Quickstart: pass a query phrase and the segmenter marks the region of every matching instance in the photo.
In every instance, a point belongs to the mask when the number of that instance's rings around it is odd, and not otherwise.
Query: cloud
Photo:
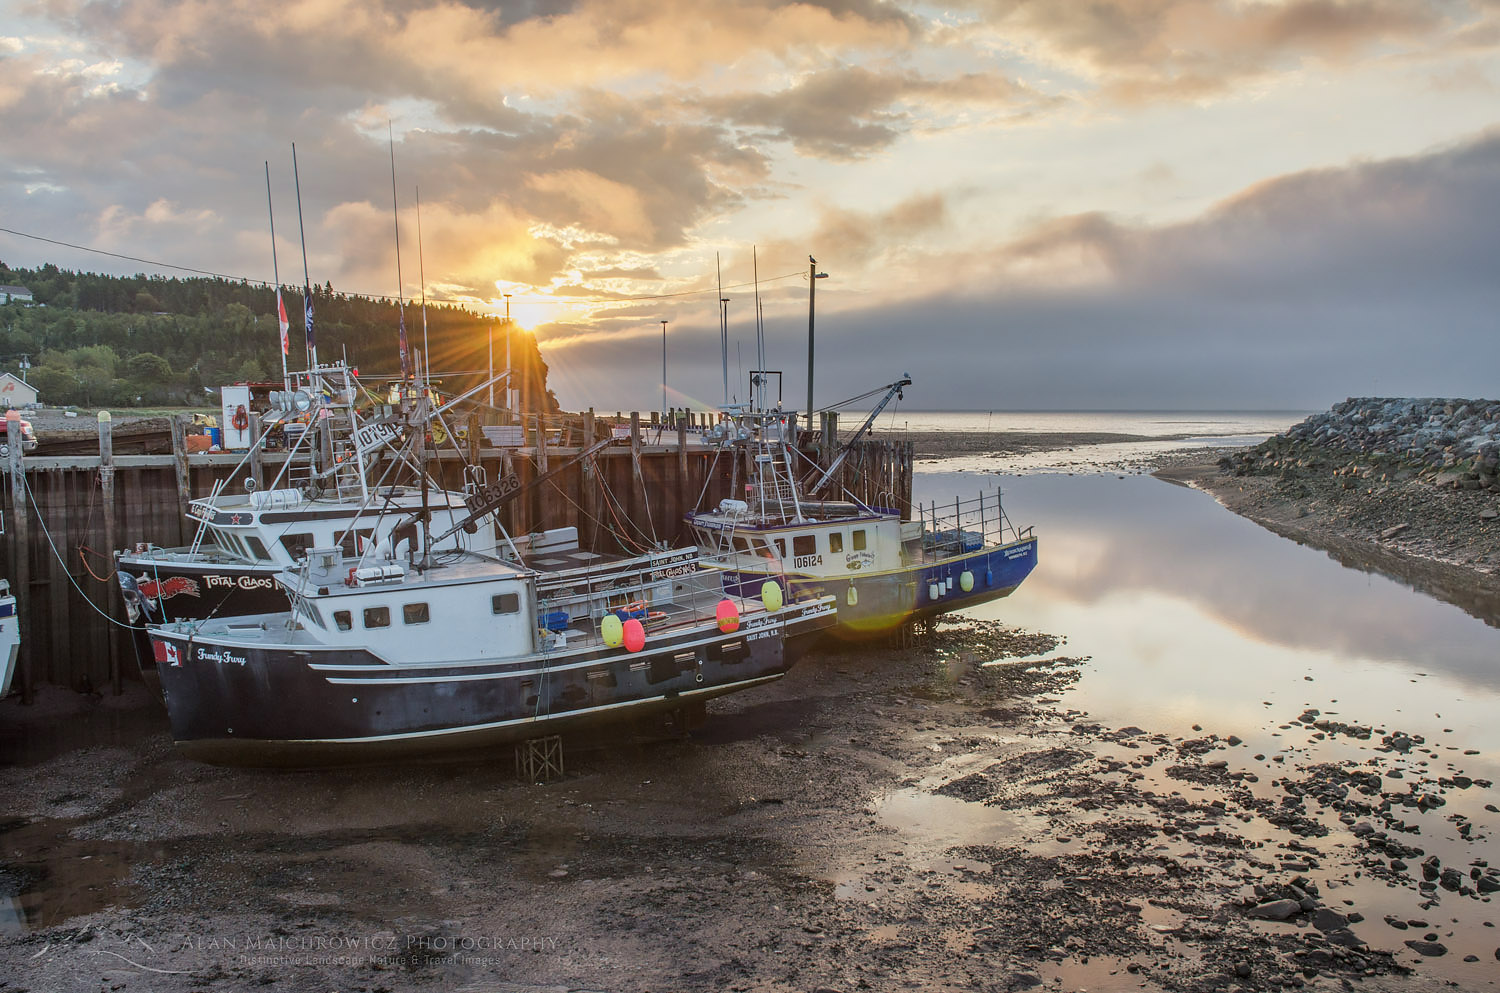
[[[1046,97],[1011,79],[991,72],[966,72],[946,78],[932,78],[907,70],[875,70],[859,65],[836,65],[808,74],[780,91],[743,93],[704,101],[703,108],[741,126],[762,129],[768,139],[790,142],[801,154],[839,160],[857,159],[884,150],[915,129],[937,127],[935,113],[943,109],[1008,109],[1018,116],[1058,105],[1058,98]]]
[[[1477,42],[1476,28],[1492,21],[1482,1],[1449,3],[1432,0],[1295,0],[1246,3],[1235,0],[1101,0],[1089,3],[1052,3],[1041,0],[978,0],[970,5],[982,19],[984,32],[1027,50],[1045,64],[1068,67],[1097,86],[1108,99],[1128,104],[1165,99],[1195,99],[1224,93],[1237,83],[1313,61],[1339,64],[1363,58],[1382,58],[1403,47],[1418,50],[1455,42],[1462,36]]]

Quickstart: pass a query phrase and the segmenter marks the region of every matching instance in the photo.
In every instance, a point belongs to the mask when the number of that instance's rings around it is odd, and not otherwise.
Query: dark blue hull
[[[437,666],[405,666],[388,663],[368,651],[314,647],[259,646],[152,629],[173,738],[185,753],[207,761],[252,764],[314,764],[501,744],[673,709],[780,677],[835,619],[828,604],[796,604],[727,636],[711,625],[657,640],[636,655],[608,648],[553,657]]]

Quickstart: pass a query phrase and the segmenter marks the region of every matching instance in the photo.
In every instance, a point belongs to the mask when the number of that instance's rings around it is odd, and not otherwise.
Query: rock
[[[1329,909],[1319,909],[1314,914],[1312,923],[1314,927],[1321,931],[1332,931],[1346,928],[1349,922],[1345,916]]]
[[[1500,890],[1500,880],[1493,876],[1487,875],[1482,875],[1476,881],[1475,886],[1478,892],[1482,894],[1492,893]]]
[[[1381,532],[1380,537],[1381,540],[1389,540],[1409,530],[1410,525],[1404,522],[1388,528]]]
[[[1437,957],[1445,955],[1448,950],[1441,942],[1436,941],[1418,940],[1412,939],[1405,942],[1406,946],[1426,957]]]
[[[1233,970],[1235,975],[1240,978],[1249,978],[1252,974],[1252,969],[1248,962],[1239,962],[1234,965]]]
[[[1391,916],[1387,916],[1384,921],[1390,926],[1399,930],[1407,930],[1411,926],[1405,921]]]
[[[1303,910],[1302,905],[1298,901],[1283,899],[1268,902],[1249,908],[1245,912],[1246,916],[1259,919],[1274,920],[1280,921],[1289,919]]]
[[[1027,990],[1036,988],[1042,985],[1042,979],[1036,974],[1022,972],[1012,973],[1009,979],[1009,990]]]

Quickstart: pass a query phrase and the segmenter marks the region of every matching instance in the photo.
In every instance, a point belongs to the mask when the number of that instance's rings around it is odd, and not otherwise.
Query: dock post
[[[262,433],[262,415],[258,412],[249,412],[248,425],[248,431],[251,442],[251,447],[249,455],[249,478],[253,480],[254,488],[259,491],[264,485],[264,478],[262,456],[263,448],[261,443]]]
[[[633,411],[630,416],[630,441],[632,468],[636,485],[632,492],[631,506],[629,519],[638,522],[642,516],[641,511],[647,500],[641,453],[642,440],[641,435],[641,415]]]
[[[598,487],[596,458],[592,457],[584,460],[580,474],[580,506],[586,520],[580,522],[580,535],[587,535],[587,540],[580,543],[584,548],[596,552],[598,524],[597,491]],[[584,431],[583,448],[593,446],[595,439],[595,412],[591,407],[584,415]]]
[[[102,410],[97,414],[100,461],[101,496],[104,510],[105,548],[110,560],[111,581],[107,583],[105,597],[107,614],[112,617],[120,615],[116,600],[119,595],[118,585],[112,577],[116,547],[116,516],[114,494],[114,472],[112,445],[112,417],[110,411]],[[118,641],[111,625],[105,625],[106,641],[108,649],[109,673],[113,695],[120,696],[123,691]]]
[[[481,461],[480,449],[481,445],[481,429],[479,413],[476,409],[470,413],[468,417],[467,428],[469,448],[469,461],[473,464],[480,465]]]
[[[545,423],[542,414],[535,414],[537,464],[539,472],[544,473],[548,471],[549,465],[549,457]]]
[[[21,640],[18,660],[23,705],[33,704],[35,690],[32,667],[32,643],[29,610],[31,606],[29,516],[21,437],[20,412],[11,410],[6,412],[9,469],[12,495],[12,547],[14,554],[14,564],[12,569],[13,591],[17,596],[16,621]]]
[[[690,489],[688,474],[689,461],[687,447],[687,418],[685,414],[677,420],[678,458],[678,511],[673,519],[680,522],[691,509],[688,504]]]
[[[179,522],[186,522],[191,497],[189,467],[186,446],[183,415],[172,415],[170,422],[179,509]],[[183,533],[186,538],[186,523],[179,525],[184,529]]]

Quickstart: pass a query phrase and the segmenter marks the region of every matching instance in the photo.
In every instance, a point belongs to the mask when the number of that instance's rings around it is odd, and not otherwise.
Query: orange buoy
[[[732,633],[738,629],[740,620],[737,607],[732,600],[725,598],[718,603],[716,610],[716,616],[719,628],[724,633]]]

